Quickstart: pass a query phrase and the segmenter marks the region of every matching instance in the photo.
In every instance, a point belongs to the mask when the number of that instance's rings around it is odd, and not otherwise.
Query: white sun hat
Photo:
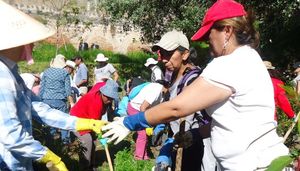
[[[108,58],[103,55],[105,54],[99,53],[96,58],[95,61],[96,62],[104,62],[108,60]]]
[[[9,49],[15,47],[32,43],[46,38],[49,37],[55,33],[55,30],[47,27],[33,18],[19,10],[0,0],[0,14],[1,28],[0,35],[1,39],[0,44],[0,50]]]
[[[154,64],[154,65],[158,63],[158,61],[156,61],[156,60],[152,58],[148,58],[145,64],[143,64],[147,67],[152,64]]]
[[[75,62],[71,61],[72,60],[67,60],[66,63],[66,65],[74,69],[75,69],[76,65]]]

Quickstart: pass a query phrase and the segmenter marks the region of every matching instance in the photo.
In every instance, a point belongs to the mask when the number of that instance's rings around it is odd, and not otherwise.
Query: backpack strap
[[[177,94],[180,94],[185,86],[186,86],[192,83],[202,72],[202,70],[198,67],[196,67],[192,69],[190,68],[186,68],[186,69],[183,74],[183,76],[179,83],[177,87]]]
[[[184,74],[178,85],[177,90],[177,94],[181,93],[184,87],[190,85],[195,79],[199,77],[199,76],[202,72],[202,70],[198,67],[192,69],[191,68],[187,68],[184,72]],[[200,125],[204,125],[209,123],[211,121],[211,117],[209,116],[205,110],[204,108],[202,111],[201,109],[201,116],[198,112],[194,113],[194,118]],[[194,123],[191,125],[192,126]]]

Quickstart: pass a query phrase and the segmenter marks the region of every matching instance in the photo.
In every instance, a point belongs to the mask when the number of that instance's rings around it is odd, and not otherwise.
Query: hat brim
[[[36,42],[47,38],[55,34],[55,30],[49,27],[47,27],[38,21],[34,19],[30,16],[13,7],[2,1],[0,1],[0,15],[4,17],[1,18],[1,22],[4,27],[1,28],[1,37],[0,50],[8,49],[28,44]]]
[[[200,41],[204,40],[204,37],[208,32],[211,28],[214,23],[212,22],[211,22],[203,26],[201,26],[201,28],[192,36],[191,40],[194,41]]]
[[[154,44],[151,49],[154,53],[155,52],[161,49],[163,49],[167,51],[172,51],[179,47],[179,44],[178,46],[172,45],[174,46],[167,47],[167,45],[165,45],[160,42],[159,42],[155,44]]]
[[[103,92],[100,90],[102,94],[106,96],[115,100],[118,100],[119,98],[117,92],[115,93],[109,94],[105,94],[107,93]]]
[[[273,66],[269,66],[271,67],[267,67],[267,69],[274,70],[276,68]]]
[[[147,67],[152,64],[152,65],[156,65],[158,62],[159,61],[152,61],[154,62],[145,63],[144,65]]]
[[[95,59],[95,62],[104,62],[108,61],[108,58],[106,58],[99,60]]]
[[[158,45],[156,44],[152,46],[151,50],[154,52],[155,52],[161,49],[162,48]]]

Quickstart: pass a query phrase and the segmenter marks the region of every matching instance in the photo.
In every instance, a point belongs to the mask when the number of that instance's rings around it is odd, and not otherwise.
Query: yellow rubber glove
[[[52,167],[58,171],[68,171],[68,170],[65,165],[61,160],[62,159],[51,151],[52,150],[47,149],[47,151],[45,155],[39,160],[37,161],[46,164],[50,162],[54,165]]]
[[[87,119],[79,118],[76,123],[76,129],[77,131],[92,130],[96,133],[99,134],[101,134],[101,129],[104,125],[108,123],[107,121],[97,120],[91,119]]]
[[[149,136],[153,135],[153,128],[146,128],[145,130],[147,135]]]

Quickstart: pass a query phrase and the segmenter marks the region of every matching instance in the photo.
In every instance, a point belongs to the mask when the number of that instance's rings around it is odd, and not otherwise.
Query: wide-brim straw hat
[[[52,59],[50,63],[50,67],[57,68],[64,68],[66,65],[65,58],[66,57],[60,54],[59,54],[57,55],[56,56],[56,57]]]
[[[55,33],[54,29],[47,27],[38,21],[34,19],[28,15],[19,10],[0,0],[0,14],[1,28],[0,35],[1,39],[0,44],[0,50],[8,49],[28,44],[41,40],[45,39],[45,38],[49,37]]]

